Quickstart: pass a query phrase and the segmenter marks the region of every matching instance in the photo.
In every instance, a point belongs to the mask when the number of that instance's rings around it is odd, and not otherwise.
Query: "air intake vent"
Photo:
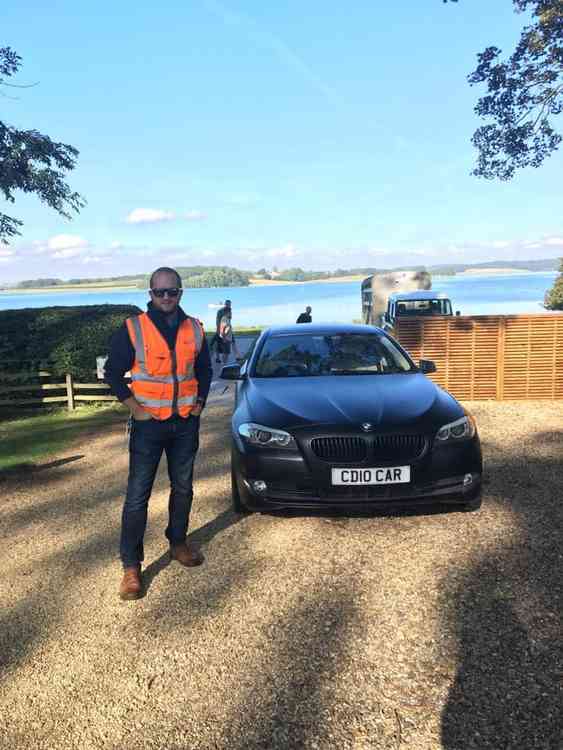
[[[338,437],[314,438],[311,442],[311,448],[314,454],[322,460],[340,462],[359,462],[365,460],[368,454],[367,443],[363,438],[350,436]]]
[[[386,435],[374,435],[373,454],[374,459],[387,462],[391,461],[395,462],[409,462],[415,460],[421,456],[425,449],[426,443],[426,438],[422,435],[405,435],[390,434]]]

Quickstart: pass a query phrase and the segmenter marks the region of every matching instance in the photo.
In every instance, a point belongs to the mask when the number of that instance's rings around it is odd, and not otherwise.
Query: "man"
[[[232,304],[230,299],[226,299],[223,307],[222,307],[217,311],[216,320],[216,333],[219,337],[220,333],[220,327],[222,319],[227,315],[232,318]]]
[[[240,353],[237,346],[232,327],[232,320],[230,307],[229,307],[219,322],[218,331],[218,336],[220,344],[220,350],[222,354],[222,359],[223,365],[227,364],[231,351],[233,347],[236,358],[240,358]]]
[[[304,323],[311,323],[312,321],[312,315],[311,317],[312,308],[309,306],[307,306],[305,312],[301,313],[298,317],[296,321],[297,324]]]
[[[222,343],[220,333],[221,320],[227,315],[232,315],[232,304],[230,299],[226,299],[223,307],[219,308],[216,315],[216,331],[212,341],[211,348],[215,350],[215,362],[220,364],[221,360],[219,355],[224,354],[222,347]]]
[[[181,278],[174,269],[163,267],[156,270],[150,278],[150,299],[147,312],[128,319],[112,338],[109,355],[105,368],[105,377],[113,392],[130,410],[129,472],[127,490],[122,516],[120,555],[124,571],[119,590],[120,597],[125,600],[141,598],[142,592],[141,565],[144,556],[143,541],[147,520],[148,503],[162,453],[166,452],[170,482],[169,517],[166,535],[170,545],[171,558],[188,567],[202,564],[202,554],[185,542],[192,501],[193,467],[199,441],[199,418],[208,396],[212,375],[210,357],[201,323],[185,313],[179,305],[182,295]],[[131,387],[125,383],[124,373],[131,371]]]

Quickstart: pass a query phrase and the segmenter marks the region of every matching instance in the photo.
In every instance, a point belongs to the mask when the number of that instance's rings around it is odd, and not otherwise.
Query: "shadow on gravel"
[[[515,517],[520,528],[520,539],[503,548],[483,553],[461,582],[452,580],[442,606],[447,625],[457,639],[460,663],[455,681],[450,691],[442,719],[442,743],[445,750],[517,748],[539,748],[549,750],[561,747],[560,723],[561,701],[559,670],[562,658],[560,614],[562,610],[561,563],[561,538],[562,516],[560,476],[563,463],[563,433],[538,433],[534,435],[534,450],[523,448],[508,462],[505,455],[487,464],[490,494]]]
[[[50,469],[57,468],[84,458],[84,454],[75,455],[67,457],[41,464],[27,463],[29,464],[19,464],[12,468],[3,470],[0,474],[0,482],[5,481],[11,477],[19,477],[22,475],[29,475]]]
[[[93,474],[91,464],[83,468],[75,463],[68,467],[69,460],[61,460],[50,467],[54,471],[48,478],[48,484],[61,484],[61,496],[51,493],[51,498],[42,502],[38,498],[35,503],[20,507],[8,504],[2,508],[0,537],[8,536],[35,523],[55,523],[61,518],[78,517],[86,511],[91,511],[99,507],[115,507],[116,495],[124,496],[127,480],[127,470],[125,461],[123,472],[116,475],[114,468],[103,466]],[[223,434],[218,434],[207,440],[205,448],[196,459],[195,478],[196,492],[198,482],[210,480],[227,472],[228,457]],[[72,483],[80,483],[82,476],[86,477],[92,472],[91,481],[92,490],[88,491],[82,485],[80,493],[68,496],[67,486]],[[166,460],[163,456],[155,485],[154,493],[169,486],[166,471]],[[39,477],[31,473],[24,478],[18,477],[18,483],[38,482],[44,491],[46,477],[42,472]],[[224,460],[213,463],[205,461],[207,455],[219,457],[224,453]],[[11,481],[0,485],[3,494],[8,499]],[[120,441],[119,451],[126,457],[126,446]],[[84,456],[72,457],[74,461]]]
[[[269,623],[269,647],[259,661],[250,684],[241,685],[237,698],[238,708],[224,723],[226,730],[217,746],[231,750],[249,750],[315,747],[335,747],[329,720],[341,711],[334,698],[338,683],[339,672],[346,659],[351,638],[350,629],[355,627],[356,607],[354,600],[354,582],[352,577],[340,577],[332,586],[299,597],[292,611]],[[345,714],[350,710],[344,705],[341,712]],[[315,739],[319,744],[308,744]]]
[[[198,547],[210,541],[217,535],[231,526],[243,520],[244,516],[237,514],[230,510],[225,510],[217,517],[203,526],[189,533],[188,538],[188,542],[193,543]],[[143,596],[146,596],[154,580],[171,562],[169,551],[165,551],[159,558],[148,565],[143,572]]]
[[[32,538],[35,524],[56,536],[61,523],[77,532],[72,542],[62,542],[44,550],[38,547],[33,555],[26,554],[20,559],[15,557],[14,580],[7,583],[22,588],[21,598],[10,608],[0,609],[0,677],[19,666],[36,647],[48,641],[67,612],[66,594],[83,584],[92,571],[105,568],[109,564],[118,566],[119,518],[127,476],[125,471],[116,475],[115,467],[102,465],[91,477],[92,466],[80,467],[75,456],[72,461],[53,462],[53,485],[59,483],[65,491],[58,494],[52,486],[46,500],[35,499],[20,507],[8,502],[0,505],[0,567],[22,538],[22,532]],[[205,446],[199,457],[196,472],[196,483],[227,473],[228,459],[224,429],[214,429],[217,418],[213,414],[209,425],[202,429],[202,441]],[[194,537],[207,541],[240,519],[236,514],[226,511],[194,533]],[[154,492],[169,488],[165,458],[163,457]],[[167,552],[147,568],[151,582],[167,564]],[[40,568],[48,583],[40,581],[31,589],[25,587],[26,576],[35,574]],[[15,488],[18,483],[14,477],[0,487],[4,496],[9,499],[12,480]],[[68,491],[69,477],[75,483],[80,474],[75,491]],[[115,514],[115,523],[108,529],[108,514]],[[19,477],[27,488],[34,477]],[[59,577],[56,590],[49,583],[53,576]],[[125,454],[126,450],[123,440],[119,437],[119,450]],[[214,455],[215,462],[206,464],[205,455]],[[34,479],[43,483],[50,471]],[[104,594],[113,597],[117,594],[113,589]]]

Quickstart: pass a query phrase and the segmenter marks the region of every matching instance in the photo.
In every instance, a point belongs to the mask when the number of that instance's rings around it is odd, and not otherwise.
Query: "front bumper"
[[[459,444],[440,446],[426,453],[422,459],[411,464],[411,482],[403,484],[337,486],[331,484],[331,464],[327,462],[313,462],[306,460],[301,453],[278,450],[253,449],[234,441],[232,455],[234,472],[242,504],[252,510],[293,508],[307,510],[333,508],[355,510],[405,508],[439,503],[464,505],[476,501],[481,495],[482,461],[479,440],[475,438]],[[252,484],[258,480],[265,482],[266,488],[259,492]],[[471,474],[471,482],[467,481],[467,474]]]

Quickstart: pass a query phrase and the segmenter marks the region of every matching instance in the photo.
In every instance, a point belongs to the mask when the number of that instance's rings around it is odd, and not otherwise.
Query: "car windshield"
[[[396,316],[410,316],[433,315],[452,315],[451,303],[449,299],[441,298],[436,299],[414,300],[398,300],[396,307]]]
[[[293,377],[339,375],[380,375],[411,372],[415,371],[411,363],[390,339],[383,335],[375,333],[341,333],[335,334],[284,335],[272,336],[267,339],[261,351],[253,373],[255,377]]]

